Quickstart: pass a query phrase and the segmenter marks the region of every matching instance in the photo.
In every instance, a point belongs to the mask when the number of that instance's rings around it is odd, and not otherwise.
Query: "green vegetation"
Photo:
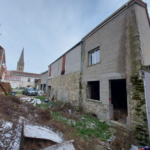
[[[22,94],[22,92],[16,92],[16,94]]]
[[[38,96],[35,98],[42,100],[40,101],[44,101],[46,98],[46,96],[42,95],[44,96]]]
[[[104,122],[100,122],[99,119],[89,116],[82,116],[80,120],[78,121],[73,120],[71,119],[67,119],[63,117],[57,113],[52,112],[52,117],[53,115],[54,120],[59,121],[65,124],[65,125],[69,125],[74,128],[76,128],[76,132],[72,134],[74,134],[74,135],[78,134],[84,138],[85,140],[93,138],[100,138],[104,141],[106,141],[111,137],[111,133],[108,132],[109,126]]]
[[[45,104],[36,104],[36,106],[40,108],[45,110],[49,109],[49,103]]]

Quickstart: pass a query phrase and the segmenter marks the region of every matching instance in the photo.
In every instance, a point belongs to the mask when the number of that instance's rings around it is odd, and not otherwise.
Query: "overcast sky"
[[[83,37],[95,27],[120,7],[129,0],[0,0],[0,25],[1,23],[0,32],[0,45],[5,49],[6,55],[6,64],[8,70],[16,70],[18,61],[23,48],[24,46],[25,62],[25,72],[41,73],[47,70],[49,64],[50,64],[68,50],[81,40],[82,36]],[[148,5],[149,15],[150,13],[150,0],[144,0]]]

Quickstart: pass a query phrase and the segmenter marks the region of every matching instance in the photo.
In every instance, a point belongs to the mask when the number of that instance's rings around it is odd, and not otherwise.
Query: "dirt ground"
[[[91,139],[90,135],[85,138],[87,136],[81,136],[81,134],[78,134],[78,126],[77,128],[72,125],[72,126],[63,120],[63,118],[70,120],[70,119],[76,121],[76,122],[80,121],[80,116],[82,115],[86,115],[88,114],[79,112],[69,104],[58,103],[60,104],[58,106],[56,102],[54,106],[48,109],[43,109],[40,107],[34,107],[33,105],[26,102],[21,101],[19,97],[15,96],[0,96],[0,120],[3,120],[8,121],[13,123],[12,131],[13,130],[14,132],[17,127],[18,121],[20,117],[21,116],[25,118],[30,124],[42,126],[53,129],[54,132],[60,131],[63,135],[63,140],[68,141],[74,139],[74,144],[73,142],[74,147],[78,150],[98,150],[102,149],[104,150],[112,147],[117,150],[119,148],[114,148],[117,147],[124,147],[124,150],[128,150],[129,146],[134,142],[130,133],[129,133],[123,129],[121,129],[121,135],[118,134],[118,138],[120,136],[119,140],[116,142],[116,137],[113,141],[109,140],[105,142],[103,142],[101,138],[98,138],[92,135],[93,136]],[[42,149],[55,144],[57,144],[53,142],[48,140],[34,139],[30,138],[26,138],[22,135],[21,139],[20,150],[37,150]],[[5,148],[0,145],[0,149],[7,149],[7,144]],[[1,141],[5,140],[0,135],[0,141]],[[69,114],[68,110],[71,110],[72,114]],[[122,134],[126,133],[126,136],[122,136]],[[112,134],[114,132],[115,128],[111,129],[113,130]],[[0,128],[2,126],[0,121]],[[127,140],[129,144],[125,144],[127,143]],[[96,131],[99,132],[101,131]],[[120,141],[119,143],[117,142]]]

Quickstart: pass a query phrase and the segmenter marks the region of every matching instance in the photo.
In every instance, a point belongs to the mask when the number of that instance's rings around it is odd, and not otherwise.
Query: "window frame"
[[[28,82],[31,82],[31,78],[28,78]]]
[[[88,52],[88,66],[92,66],[97,64],[100,63],[100,47],[97,47],[92,50]],[[93,57],[95,57],[95,61],[94,59],[95,63],[92,63],[92,58],[92,54],[96,56],[94,56]],[[99,58],[98,56],[99,60],[97,62],[97,58],[98,54],[97,56],[96,52],[99,51]]]

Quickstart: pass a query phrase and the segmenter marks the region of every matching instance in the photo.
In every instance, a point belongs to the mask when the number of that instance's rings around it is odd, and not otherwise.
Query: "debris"
[[[138,147],[133,145],[132,144],[131,150],[138,150]]]
[[[75,150],[75,149],[72,143],[75,141],[73,140],[69,140],[71,141],[64,142],[60,144],[58,144],[48,147],[44,149],[41,150]]]
[[[50,108],[54,105],[52,104],[48,107]]]
[[[20,145],[22,132],[22,123],[25,118],[24,117],[20,117],[18,123],[17,128],[15,130],[15,136],[13,136],[13,139],[12,139],[8,148],[9,149],[15,150],[19,150],[20,149]]]
[[[36,104],[41,104],[41,100],[39,99],[34,99],[34,104],[32,105],[36,106]]]
[[[45,99],[44,102],[49,102],[49,100],[47,99]]]
[[[52,93],[49,98],[50,101],[53,100],[54,96]]]
[[[59,143],[63,142],[63,140],[55,133],[49,129],[44,128],[42,127],[30,125],[24,125],[23,133],[24,137],[35,138],[39,139],[43,139],[50,140],[54,142]]]
[[[71,110],[67,110],[69,111],[69,114],[71,114]]]
[[[38,92],[39,97],[40,95],[41,97],[44,93],[44,91],[40,90]]]

